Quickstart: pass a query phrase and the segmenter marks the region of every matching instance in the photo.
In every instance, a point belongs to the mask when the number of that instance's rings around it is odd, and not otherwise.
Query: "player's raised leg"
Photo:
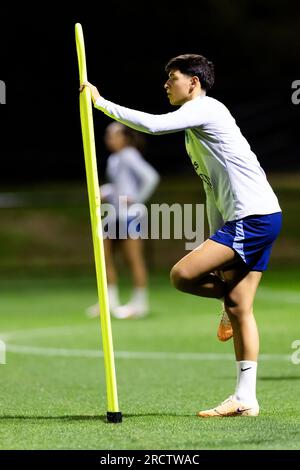
[[[261,279],[262,273],[257,271],[250,271],[245,264],[244,266],[239,265],[238,269],[232,269],[224,272],[224,276],[226,284],[225,307],[232,324],[234,335],[234,345],[237,369],[237,382],[234,394],[215,408],[199,412],[199,417],[230,416],[257,416],[259,412],[259,406],[256,397],[256,383],[257,361],[259,349],[259,339],[257,327],[253,312],[253,304],[257,288]]]
[[[225,283],[215,272],[225,266],[240,260],[239,256],[232,248],[208,239],[198,247],[175,264],[171,271],[170,275],[171,281],[176,288],[184,292],[199,296],[219,299],[224,297],[225,293]]]

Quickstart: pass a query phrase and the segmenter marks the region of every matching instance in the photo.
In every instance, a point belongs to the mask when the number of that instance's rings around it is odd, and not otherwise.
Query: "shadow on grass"
[[[107,421],[106,415],[98,415],[100,416],[94,415],[73,415],[67,416],[69,415],[63,416],[65,415],[59,416],[50,416],[44,415],[46,416],[22,415],[0,415],[0,419],[8,419],[15,420],[13,419],[25,420],[29,420],[27,421],[34,420],[42,420],[65,421]]]
[[[0,420],[5,420],[3,419],[12,420],[16,419],[32,421],[37,420],[42,420],[65,421],[96,421],[94,422],[100,421],[108,423],[106,415],[73,415],[51,416],[17,415],[0,415]],[[123,414],[123,419],[131,418],[154,417],[171,417],[184,418],[188,417],[193,418],[197,415],[190,414],[186,414],[158,413],[144,413],[138,414]]]
[[[259,380],[266,381],[283,381],[296,380],[300,380],[300,375],[298,376],[277,376],[273,377],[271,376],[259,377]]]

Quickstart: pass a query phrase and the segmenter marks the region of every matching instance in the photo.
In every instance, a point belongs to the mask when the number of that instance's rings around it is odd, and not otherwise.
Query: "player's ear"
[[[200,82],[198,77],[197,76],[193,76],[192,78],[191,76],[190,86],[191,90],[195,89],[198,85]]]
[[[192,78],[191,76],[192,84],[195,86],[197,86],[200,82],[198,77],[197,76],[193,76]]]

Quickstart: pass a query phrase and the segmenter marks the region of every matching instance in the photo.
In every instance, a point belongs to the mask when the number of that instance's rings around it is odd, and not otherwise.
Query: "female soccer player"
[[[221,102],[205,95],[214,83],[214,65],[203,56],[194,54],[185,54],[171,59],[166,66],[168,78],[164,86],[171,105],[180,106],[176,111],[161,115],[153,115],[119,106],[103,98],[95,87],[86,81],[82,87],[89,86],[95,107],[114,119],[140,131],[153,134],[171,133],[184,130],[187,152],[197,173],[203,181],[206,197],[206,206],[211,236],[196,249],[181,259],[171,270],[171,280],[177,289],[195,295],[220,299],[224,301],[224,307],[229,319],[224,318],[220,327],[226,329],[225,336],[231,336],[228,326],[232,327],[237,369],[237,382],[235,392],[218,406],[198,413],[199,417],[230,416],[258,416],[259,407],[256,397],[256,380],[259,340],[257,327],[253,312],[255,294],[263,272],[267,267],[273,243],[280,233],[282,217],[278,201],[257,159],[229,111]]]
[[[149,307],[147,285],[147,272],[141,237],[133,238],[128,231],[129,223],[138,217],[140,221],[147,213],[141,214],[143,206],[139,205],[139,214],[133,213],[135,203],[143,204],[149,199],[158,183],[160,178],[157,172],[144,158],[141,152],[143,150],[144,144],[141,134],[118,122],[112,122],[106,129],[104,139],[106,146],[111,153],[108,158],[106,172],[109,183],[104,185],[100,189],[101,201],[111,204],[114,210],[107,219],[108,225],[107,236],[104,240],[104,244],[108,289],[109,305],[111,314],[118,319],[135,318],[143,317],[149,313]],[[120,305],[117,274],[114,258],[113,243],[118,240],[133,279],[133,293],[129,302],[124,305]],[[99,303],[89,307],[86,312],[89,317],[99,316]],[[126,230],[124,239],[119,240],[119,228],[122,223]],[[125,208],[120,202],[120,197],[126,197],[126,203]],[[112,227],[112,235],[108,228]]]

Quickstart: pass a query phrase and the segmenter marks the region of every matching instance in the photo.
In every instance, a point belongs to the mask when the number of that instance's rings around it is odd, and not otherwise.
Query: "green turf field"
[[[0,365],[1,383],[0,416],[0,449],[262,449],[298,449],[300,440],[300,365],[292,364],[290,357],[293,352],[291,345],[294,340],[299,339],[300,270],[273,268],[266,273],[258,293],[255,308],[261,335],[261,360],[258,373],[258,397],[262,411],[258,418],[217,418],[210,420],[202,420],[194,416],[199,409],[217,404],[233,392],[235,381],[235,365],[232,355],[232,343],[222,344],[216,340],[218,301],[201,299],[177,292],[170,286],[167,273],[152,275],[150,279],[152,314],[144,320],[112,321],[120,406],[125,418],[121,425],[106,424],[106,401],[99,321],[86,319],[83,309],[95,301],[96,289],[93,275],[32,276],[27,278],[1,280],[1,337],[7,344],[7,365]],[[128,285],[124,279],[122,294],[125,301],[128,294]]]

